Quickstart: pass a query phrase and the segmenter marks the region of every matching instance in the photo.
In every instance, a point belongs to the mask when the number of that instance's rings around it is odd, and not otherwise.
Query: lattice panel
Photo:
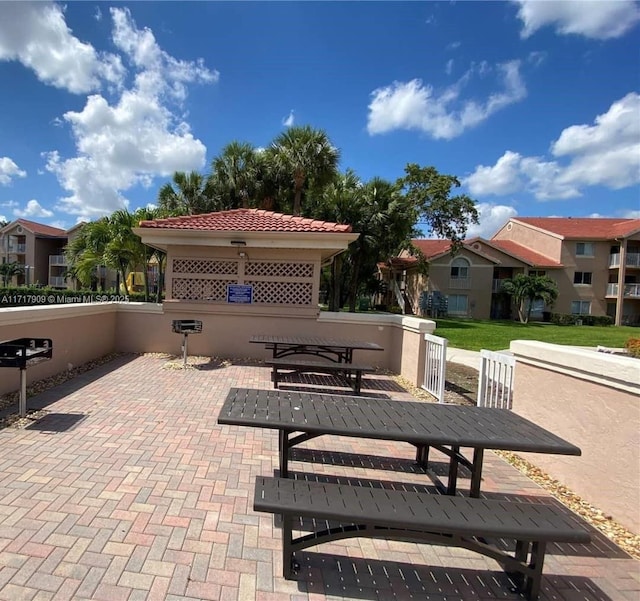
[[[202,259],[197,259],[173,259],[173,272],[185,274],[205,274],[228,275],[237,275],[238,271],[238,261],[233,261]]]
[[[312,301],[312,283],[288,282],[273,282],[251,281],[246,283],[253,286],[253,303],[270,304],[297,305],[310,305]]]
[[[220,280],[202,279],[180,278],[174,278],[172,281],[172,298],[178,300],[195,300],[218,301],[226,301],[227,291],[227,284],[236,284],[236,280]]]
[[[309,278],[313,277],[314,267],[313,263],[295,263],[265,262],[258,261],[254,262],[249,262],[245,267],[245,274],[248,276],[290,278]]]

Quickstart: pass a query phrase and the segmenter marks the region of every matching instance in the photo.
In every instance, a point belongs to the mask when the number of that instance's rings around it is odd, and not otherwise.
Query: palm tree
[[[145,301],[148,301],[149,295],[148,269],[150,261],[154,258],[158,266],[158,276],[156,292],[156,302],[159,303],[161,299],[164,275],[164,269],[166,265],[166,253],[159,249],[150,247],[142,243],[137,236],[140,247],[138,252],[142,259],[144,284],[145,290]],[[133,220],[136,226],[141,221],[153,220],[164,216],[164,211],[158,208],[152,209],[147,207],[136,210],[133,215]]]
[[[304,187],[312,180],[318,185],[331,180],[335,176],[340,155],[338,149],[333,146],[325,132],[308,126],[290,127],[272,142],[269,151],[269,156],[276,170],[288,179],[293,188],[294,195],[293,210],[294,215],[301,215],[302,195]]]
[[[502,291],[511,296],[517,307],[519,319],[521,323],[527,323],[530,316],[533,304],[537,300],[543,300],[545,305],[549,306],[553,304],[557,298],[558,292],[556,283],[549,276],[530,275],[528,274],[518,273],[511,279],[504,280],[502,284]]]
[[[227,199],[228,208],[249,207],[249,201],[255,195],[258,164],[256,149],[250,144],[234,141],[223,147],[221,154],[213,159],[211,180],[213,185],[223,198]]]
[[[189,173],[181,172],[175,172],[173,176],[173,183],[166,183],[160,189],[158,195],[158,204],[160,208],[172,214],[187,215],[198,214],[208,212],[213,209],[212,201],[208,196],[207,182],[203,175],[195,171]]]
[[[3,284],[6,288],[8,286],[11,279],[15,276],[23,274],[25,270],[24,266],[16,262],[9,262],[0,264],[0,275],[2,276]]]
[[[65,249],[68,265],[67,273],[78,280],[82,286],[91,287],[96,283],[104,292],[105,286],[104,278],[99,276],[99,269],[105,265],[104,256],[105,248],[111,237],[111,233],[108,218],[104,217],[96,221],[84,224],[76,237],[69,241]]]

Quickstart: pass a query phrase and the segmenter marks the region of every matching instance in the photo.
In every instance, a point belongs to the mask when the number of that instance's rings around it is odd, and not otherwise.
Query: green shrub
[[[640,338],[631,338],[626,341],[624,347],[630,356],[637,358],[640,358]]]
[[[578,315],[553,313],[551,316],[551,322],[556,325],[564,326],[571,325],[576,325],[579,323],[586,326],[611,326],[614,322],[613,318],[607,315],[600,316],[588,315]]]

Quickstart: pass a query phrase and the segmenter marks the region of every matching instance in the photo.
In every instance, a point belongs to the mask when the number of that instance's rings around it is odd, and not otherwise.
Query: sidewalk
[[[470,351],[462,349],[447,346],[447,361],[463,364],[473,368],[479,371],[481,361],[480,356],[480,352],[474,351]]]

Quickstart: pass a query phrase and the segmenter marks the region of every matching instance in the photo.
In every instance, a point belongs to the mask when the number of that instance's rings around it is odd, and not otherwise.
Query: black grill
[[[0,367],[15,367],[23,369],[32,364],[52,357],[52,340],[41,338],[21,338],[7,341],[0,342]]]
[[[20,369],[20,386],[19,409],[20,417],[26,417],[26,371],[27,367],[52,358],[53,345],[51,339],[45,338],[20,338],[17,339],[0,342],[0,367],[11,367]]]
[[[202,331],[202,322],[198,320],[172,320],[172,332],[182,334],[201,333]]]

